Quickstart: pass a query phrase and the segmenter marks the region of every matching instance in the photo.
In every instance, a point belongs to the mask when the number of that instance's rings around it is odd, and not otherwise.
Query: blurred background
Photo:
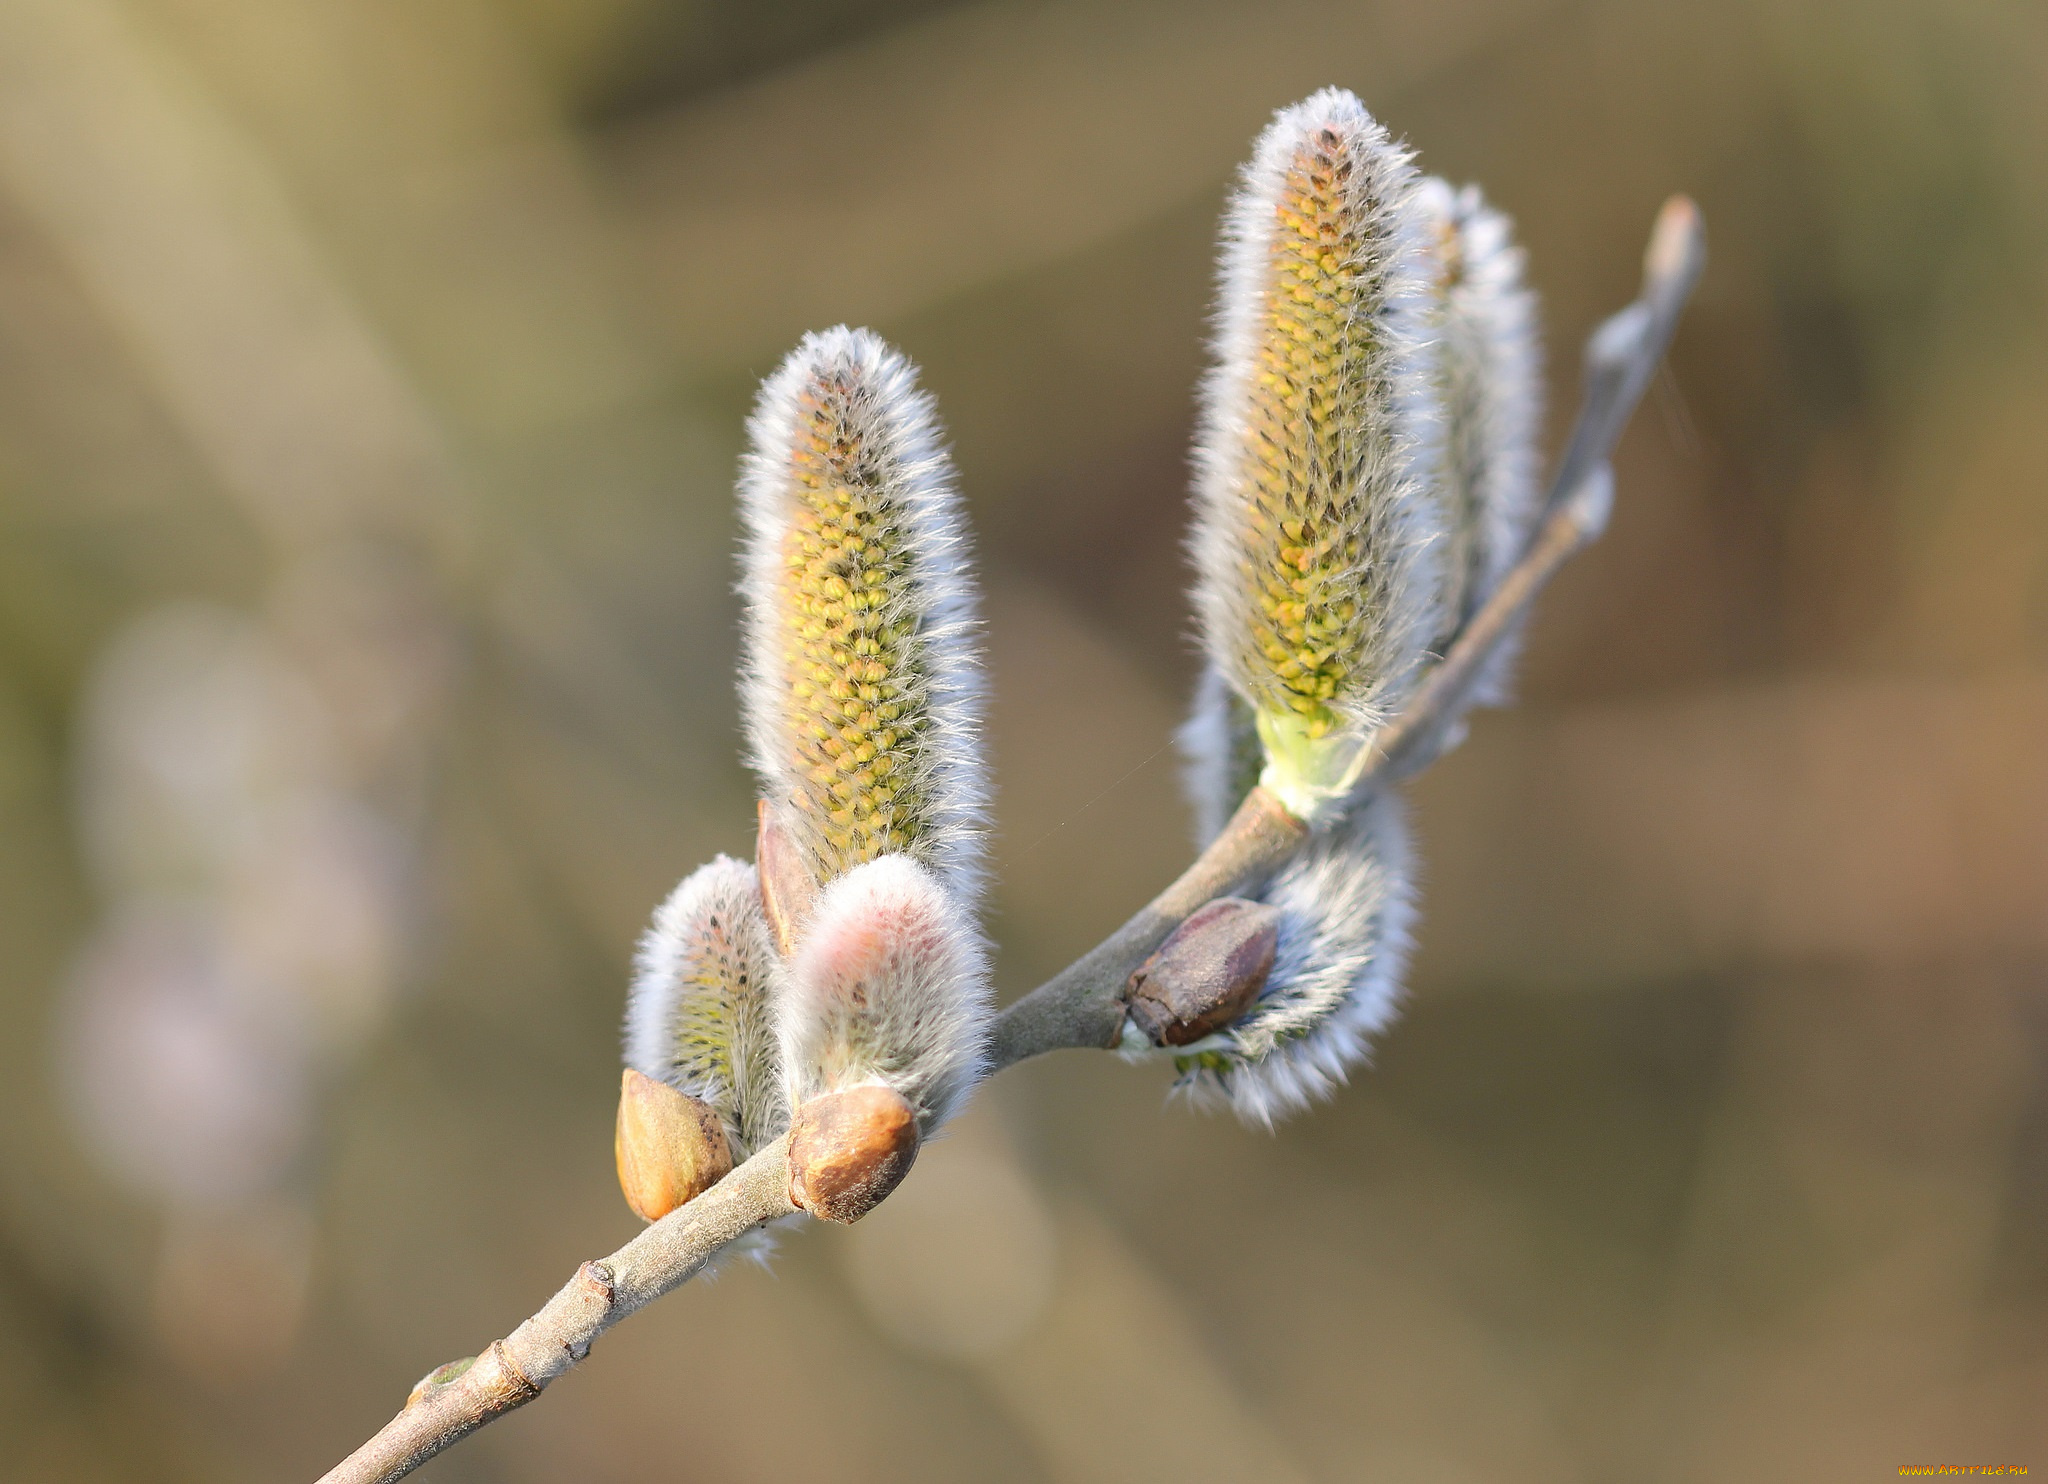
[[[1480,182],[1519,222],[1545,310],[1557,446],[1585,332],[1630,297],[1656,204],[1685,189],[1706,209],[1711,271],[1621,455],[1614,527],[1542,602],[1518,710],[1490,715],[1415,791],[1428,886],[1410,1013],[1344,1097],[1270,1137],[1161,1103],[1168,1074],[1071,1053],[1007,1074],[868,1224],[791,1236],[769,1272],[741,1266],[632,1320],[544,1399],[428,1466],[432,1480],[1650,1481],[1879,1479],[1906,1462],[2048,1463],[2048,17],[2027,0],[1421,0],[960,4],[930,0],[0,0],[0,1461],[10,1480],[311,1479],[373,1431],[430,1366],[474,1351],[635,1230],[611,1175],[617,1024],[634,935],[673,881],[713,853],[751,850],[752,791],[736,759],[730,479],[752,387],[804,328],[866,322],[921,361],[953,434],[986,575],[999,829],[992,923],[1007,998],[1093,942],[1179,869],[1189,834],[1169,741],[1194,669],[1178,544],[1215,222],[1232,171],[1269,112],[1328,82],[1351,86],[1441,174]]]

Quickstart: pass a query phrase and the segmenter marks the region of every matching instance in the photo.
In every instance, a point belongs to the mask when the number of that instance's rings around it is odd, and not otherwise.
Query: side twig
[[[594,1340],[617,1321],[695,1276],[731,1241],[792,1211],[786,1139],[769,1146],[604,1260],[588,1263],[537,1313],[474,1359],[442,1367],[420,1382],[398,1416],[323,1479],[320,1484],[389,1484],[472,1431],[523,1404],[588,1355]],[[1641,297],[1602,324],[1588,343],[1584,400],[1540,521],[1525,553],[1433,670],[1407,711],[1381,731],[1374,761],[1358,785],[1361,795],[1402,774],[1528,604],[1569,557],[1601,532],[1611,491],[1609,464],[1615,444],[1660,361],[1705,261],[1704,229],[1696,206],[1682,196],[1665,204],[1651,236]],[[1127,978],[1181,922],[1212,899],[1256,885],[1287,861],[1309,830],[1263,789],[1254,789],[1222,832],[1174,882],[1096,948],[1003,1011],[994,1025],[992,1071],[1055,1049],[1112,1047],[1120,1038]]]

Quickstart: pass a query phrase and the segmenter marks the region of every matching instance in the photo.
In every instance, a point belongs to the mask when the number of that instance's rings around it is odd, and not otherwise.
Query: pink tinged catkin
[[[1429,326],[1429,256],[1411,160],[1348,92],[1330,88],[1279,114],[1261,137],[1224,219],[1214,368],[1205,380],[1195,454],[1195,602],[1209,662],[1251,710],[1266,749],[1266,784],[1303,817],[1316,818],[1362,765],[1372,733],[1405,703],[1443,626],[1442,515],[1430,487],[1440,468]]]
[[[787,1100],[794,1107],[822,1095],[865,1085],[887,1086],[911,1104],[926,1133],[954,1115],[984,1071],[990,1008],[986,955],[980,936],[955,895],[935,872],[906,855],[886,855],[852,869],[823,890],[778,989],[778,1021]]]

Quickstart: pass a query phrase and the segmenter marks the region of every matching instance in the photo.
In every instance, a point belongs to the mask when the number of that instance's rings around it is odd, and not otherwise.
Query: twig
[[[1108,1048],[1117,1044],[1124,1013],[1119,996],[1130,973],[1186,918],[1212,899],[1255,885],[1292,854],[1309,829],[1262,788],[1254,788],[1219,835],[1175,882],[1109,937],[1056,976],[1007,1008],[995,1021],[991,1052],[993,1071],[1050,1050],[1065,1048]]]
[[[593,1342],[613,1324],[696,1275],[727,1244],[767,1222],[792,1213],[785,1139],[776,1141],[731,1172],[720,1183],[649,1227],[608,1258],[583,1264],[568,1284],[528,1320],[473,1360],[442,1367],[421,1381],[401,1412],[352,1455],[324,1476],[320,1484],[387,1484],[402,1477],[460,1438],[537,1396],[548,1383],[587,1357]]]
[[[1577,490],[1594,470],[1607,463],[1620,436],[1662,358],[1706,261],[1705,229],[1697,206],[1685,195],[1669,197],[1659,212],[1645,256],[1643,290],[1636,301],[1604,322],[1589,339],[1586,354],[1586,381],[1581,410],[1552,485],[1549,505],[1553,508]]]
[[[586,1264],[545,1307],[474,1360],[439,1369],[422,1382],[397,1417],[320,1482],[327,1484],[383,1484],[402,1477],[449,1444],[538,1395],[549,1382],[586,1357],[594,1340],[618,1320],[688,1280],[739,1235],[792,1212],[785,1139],[765,1149],[606,1259]],[[1605,518],[1612,450],[1664,353],[1704,262],[1704,232],[1696,206],[1674,196],[1659,215],[1646,256],[1643,294],[1601,325],[1589,341],[1583,406],[1530,546],[1426,680],[1409,709],[1379,734],[1375,760],[1359,783],[1360,796],[1403,772],[1526,606],[1569,556],[1598,535]],[[999,1015],[993,1031],[991,1070],[1060,1048],[1106,1048],[1117,1044],[1124,1016],[1121,994],[1130,974],[1180,922],[1214,898],[1254,886],[1285,862],[1307,836],[1309,828],[1262,789],[1254,789],[1224,829],[1176,881],[1102,943]]]
[[[1409,708],[1382,729],[1376,742],[1379,757],[1358,785],[1362,794],[1377,780],[1404,775],[1429,759],[1416,756],[1437,733],[1436,721],[1454,710],[1485,660],[1535,596],[1568,558],[1602,533],[1611,501],[1610,461],[1616,443],[1660,363],[1705,262],[1705,231],[1697,206],[1686,196],[1674,196],[1660,209],[1645,256],[1643,289],[1637,300],[1604,321],[1588,339],[1582,405],[1529,547],[1424,682]]]
[[[1588,340],[1585,397],[1563,460],[1528,548],[1429,675],[1407,710],[1380,731],[1375,758],[1357,784],[1358,798],[1408,769],[1416,746],[1434,735],[1514,621],[1568,558],[1600,533],[1612,492],[1607,460],[1661,359],[1705,261],[1704,229],[1696,205],[1679,195],[1661,209],[1645,256],[1643,292],[1634,303],[1606,320]],[[1176,882],[1095,949],[1003,1012],[995,1026],[993,1063],[997,1069],[1052,1049],[1114,1046],[1123,1021],[1120,994],[1129,975],[1186,917],[1215,897],[1263,879],[1287,860],[1308,830],[1263,789],[1255,789],[1215,840]]]

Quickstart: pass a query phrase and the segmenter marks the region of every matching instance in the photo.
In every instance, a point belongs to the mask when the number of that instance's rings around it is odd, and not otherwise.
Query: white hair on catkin
[[[746,536],[740,590],[746,603],[741,698],[751,762],[820,883],[886,853],[907,853],[932,868],[967,902],[977,895],[988,786],[978,747],[982,684],[975,644],[976,613],[965,522],[931,399],[918,389],[913,365],[867,330],[838,328],[807,336],[763,385],[750,421],[739,489]]]
[[[858,866],[824,888],[800,944],[777,983],[778,1022],[788,1101],[794,1107],[824,1093],[876,1082],[894,1089],[914,1107],[926,1133],[954,1116],[985,1071],[991,1010],[986,952],[972,919],[937,875],[908,856],[889,854]]]
[[[1209,660],[1257,712],[1294,718],[1314,735],[1373,730],[1406,702],[1441,623],[1437,508],[1427,488],[1439,464],[1431,382],[1426,242],[1414,201],[1416,176],[1409,156],[1346,90],[1330,88],[1278,113],[1260,138],[1224,217],[1213,368],[1204,380],[1194,458],[1195,604]]]
[[[721,855],[686,878],[658,908],[639,945],[625,1018],[624,1061],[629,1067],[706,1103],[721,1115],[736,1152],[742,1159],[776,1137],[787,1123],[771,997],[775,960],[753,866]]]
[[[1182,781],[1193,809],[1195,845],[1205,849],[1221,831],[1241,802],[1257,783],[1264,757],[1252,713],[1216,666],[1206,663],[1198,679],[1191,712],[1176,734],[1175,740],[1182,757]]]
[[[1282,913],[1275,961],[1259,1000],[1216,1044],[1176,1060],[1183,1073],[1175,1089],[1199,1107],[1230,1107],[1245,1124],[1267,1127],[1331,1094],[1370,1051],[1371,1040],[1396,1017],[1415,913],[1412,850],[1403,804],[1388,793],[1368,800],[1349,818],[1313,837],[1260,895]]]
[[[1438,648],[1446,647],[1498,585],[1526,547],[1537,511],[1539,464],[1536,442],[1541,419],[1542,367],[1535,298],[1524,282],[1524,254],[1514,243],[1510,219],[1488,205],[1476,185],[1456,188],[1435,177],[1424,180],[1417,196],[1433,250],[1431,325],[1439,342],[1435,377],[1444,420],[1443,475],[1437,484],[1447,528],[1447,613]],[[1497,705],[1506,701],[1522,627],[1519,623],[1504,638],[1469,694],[1468,704]]]

